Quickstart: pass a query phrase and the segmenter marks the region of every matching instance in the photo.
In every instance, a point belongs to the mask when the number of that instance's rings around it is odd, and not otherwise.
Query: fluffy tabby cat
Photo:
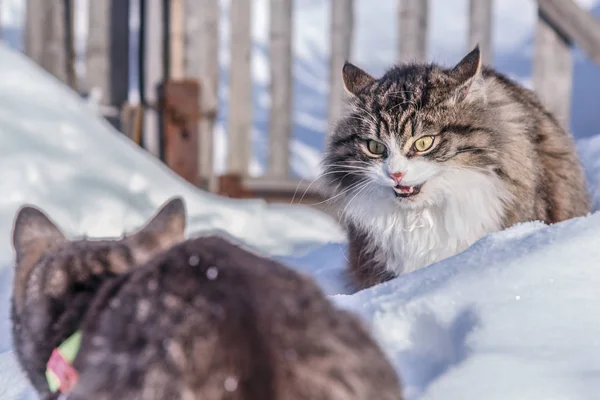
[[[17,350],[20,360],[39,391],[48,395],[43,372],[51,350],[79,329],[81,333],[81,345],[73,364],[79,375],[78,381],[64,399],[213,400],[402,400],[400,384],[391,365],[357,318],[333,307],[313,281],[273,261],[253,254],[219,237],[202,237],[184,241],[157,255],[145,264],[132,268],[138,262],[149,258],[148,248],[161,249],[182,239],[185,217],[179,202],[166,207],[172,211],[158,217],[163,229],[146,231],[144,240],[133,238],[118,242],[68,242],[49,219],[36,209],[24,208],[15,220],[14,243],[17,254],[17,275],[13,313]]]
[[[456,254],[490,232],[500,230],[518,222],[537,220],[552,223],[589,213],[590,205],[583,172],[571,136],[541,104],[532,92],[523,88],[492,69],[482,65],[478,46],[451,69],[434,64],[410,64],[393,67],[379,80],[347,62],[343,69],[343,81],[351,99],[348,113],[338,123],[327,146],[322,178],[332,190],[331,197],[338,202],[349,233],[350,272],[358,288],[365,288]]]

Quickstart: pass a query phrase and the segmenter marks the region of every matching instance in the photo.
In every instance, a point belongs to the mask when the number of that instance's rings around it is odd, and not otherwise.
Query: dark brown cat
[[[176,198],[167,203],[147,225],[135,233],[118,240],[81,240],[69,241],[57,227],[40,210],[28,206],[21,208],[15,220],[13,235],[13,244],[16,254],[16,267],[13,290],[12,306],[13,338],[17,356],[28,377],[38,392],[44,395],[48,393],[48,384],[44,375],[47,362],[53,349],[74,332],[78,327],[98,289],[109,279],[125,272],[137,264],[143,263],[159,252],[184,239],[185,219],[185,208],[181,199]]]
[[[85,399],[278,400],[398,400],[402,398],[400,384],[394,370],[365,327],[353,315],[335,308],[312,280],[278,263],[254,254],[218,237],[200,237],[177,244],[149,261],[116,278],[106,273],[72,277],[74,261],[52,262],[57,248],[53,245],[56,229],[48,219],[44,224],[36,224],[35,230],[46,252],[42,262],[31,261],[29,279],[17,279],[16,284],[28,287],[20,301],[32,306],[16,308],[17,336],[27,326],[33,341],[45,338],[45,349],[52,349],[78,329],[81,333],[81,345],[73,364],[79,380],[65,398],[71,400]],[[34,352],[20,340],[19,354],[36,376],[47,360],[49,353]],[[34,279],[45,269],[68,277],[70,284],[44,289],[51,281]],[[17,253],[22,257],[37,248],[19,249],[19,232],[29,231],[28,218],[18,217],[15,230]],[[45,324],[38,323],[40,312],[53,303],[66,305],[49,315]],[[89,295],[76,298],[80,286],[95,288]],[[28,296],[42,292],[47,293],[42,301],[34,301]],[[169,230],[176,237],[165,242],[175,242],[180,236],[179,231]],[[43,389],[44,380],[37,376],[38,389]]]

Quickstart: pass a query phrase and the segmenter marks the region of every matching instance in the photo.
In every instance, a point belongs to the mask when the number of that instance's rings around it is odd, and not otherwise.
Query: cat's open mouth
[[[420,191],[422,185],[410,186],[406,186],[398,185],[394,187],[394,189],[397,198],[398,197],[404,198],[411,197],[417,195]]]

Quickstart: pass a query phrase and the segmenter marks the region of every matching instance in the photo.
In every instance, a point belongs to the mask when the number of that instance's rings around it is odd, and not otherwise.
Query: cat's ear
[[[346,61],[342,69],[342,74],[344,86],[347,93],[352,96],[356,96],[367,86],[376,80],[370,75],[366,72],[360,68]]]
[[[482,59],[479,45],[476,45],[474,49],[463,58],[448,74],[458,83],[458,87],[455,91],[452,100],[457,103],[467,100],[475,101],[480,100],[485,101],[485,83],[482,74]]]
[[[186,220],[186,210],[183,198],[176,197],[166,201],[156,214],[152,217],[148,223],[131,236],[130,240],[134,240],[134,246],[138,250],[141,260],[137,260],[140,262],[160,251],[166,249],[179,242],[184,240],[185,236]]]
[[[14,221],[12,237],[13,247],[16,254],[17,264],[17,268],[28,268],[40,259],[44,252],[54,245],[66,241],[66,238],[59,228],[40,210],[32,206],[24,206],[18,211]]]

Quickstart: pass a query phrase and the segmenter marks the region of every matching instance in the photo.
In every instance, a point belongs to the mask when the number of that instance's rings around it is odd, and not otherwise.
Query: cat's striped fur
[[[482,66],[478,46],[452,69],[433,64],[411,64],[396,66],[377,80],[349,62],[344,66],[343,79],[350,98],[349,111],[339,122],[329,140],[324,161],[322,178],[332,199],[340,206],[341,214],[348,228],[350,245],[350,271],[357,286],[364,288],[456,254],[486,234],[524,221],[537,220],[552,223],[589,213],[590,204],[583,173],[571,136],[541,104],[533,93],[490,68]],[[383,154],[371,153],[369,145],[375,150]],[[372,139],[381,145],[368,144]]]

